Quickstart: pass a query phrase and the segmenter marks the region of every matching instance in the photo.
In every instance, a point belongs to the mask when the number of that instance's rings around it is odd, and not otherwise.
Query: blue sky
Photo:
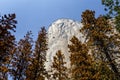
[[[101,4],[101,0],[0,0],[0,14],[2,15],[10,13],[15,13],[17,17],[18,18],[16,18],[18,22],[16,30],[17,32],[15,33],[17,40],[18,40],[23,37],[26,33],[26,32],[30,30],[32,31],[34,36],[34,40],[36,39],[38,32],[42,26],[46,26],[47,30],[49,26],[49,25],[56,20],[60,18],[68,18],[79,21],[81,20],[81,16],[82,12],[86,10],[86,9],[95,10],[97,16],[101,14],[104,14],[104,8]]]

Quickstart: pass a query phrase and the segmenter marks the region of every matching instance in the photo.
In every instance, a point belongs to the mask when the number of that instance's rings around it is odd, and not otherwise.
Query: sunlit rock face
[[[46,59],[47,57],[46,67],[47,70],[51,70],[51,67],[50,67],[52,64],[53,58],[58,50],[62,50],[61,51],[65,56],[65,60],[67,63],[66,65],[69,69],[70,65],[69,56],[71,54],[67,51],[69,51],[68,46],[69,43],[70,45],[70,39],[74,36],[75,36],[80,40],[83,42],[84,40],[83,36],[80,32],[79,30],[81,29],[83,25],[79,22],[73,20],[67,19],[60,19],[58,20],[51,24],[51,25],[48,30],[48,49]]]
[[[73,36],[76,36],[83,44],[85,40],[85,36],[80,32],[80,30],[83,26],[81,22],[79,22],[69,19],[58,19],[58,20],[51,24],[51,25],[48,30],[48,49],[46,57],[47,58],[47,62],[45,63],[46,69],[47,71],[51,71],[51,67],[53,60],[53,58],[58,50],[62,50],[61,51],[65,56],[65,60],[67,63],[66,65],[69,69],[70,67],[70,61],[69,57],[70,55],[69,51],[68,44],[71,44],[70,41]],[[115,28],[114,29],[114,25],[112,25],[113,29],[113,34],[105,34],[109,36],[111,35],[118,34]],[[118,67],[120,67],[120,62],[120,58],[116,59],[118,60],[114,60],[117,62],[118,65],[119,63]],[[116,54],[112,56],[115,56],[113,57],[111,58],[116,58],[117,54]],[[114,24],[112,23],[110,22],[110,24]],[[92,53],[90,52],[89,52],[90,54]]]

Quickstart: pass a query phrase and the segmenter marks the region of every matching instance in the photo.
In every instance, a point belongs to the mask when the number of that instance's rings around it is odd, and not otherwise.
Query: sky
[[[59,19],[64,18],[72,19],[78,21],[82,20],[81,19],[81,13],[87,9],[94,10],[96,12],[96,16],[98,16],[105,13],[104,8],[105,7],[101,5],[101,0],[0,0],[0,15],[8,14],[11,13],[15,13],[16,15],[16,19],[18,22],[15,35],[17,40],[21,39],[27,32],[27,31],[32,31],[34,40],[37,38],[38,32],[39,32],[41,27],[44,26],[45,26],[47,30],[51,24],[55,21]]]

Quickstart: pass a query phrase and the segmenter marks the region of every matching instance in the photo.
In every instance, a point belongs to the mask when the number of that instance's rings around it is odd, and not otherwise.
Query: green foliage
[[[95,68],[98,73],[99,71],[99,79],[102,80],[119,80],[117,79],[116,79],[115,75],[107,64],[108,63],[106,63],[102,61],[99,61],[94,64],[94,68]]]
[[[120,32],[120,0],[102,0],[102,3],[105,7],[105,11],[108,11],[108,14],[105,14],[108,16],[115,19],[115,23],[114,23],[118,31]]]
[[[120,12],[115,18],[115,24],[118,31],[120,32]],[[120,10],[119,9],[119,11],[120,11]]]
[[[120,13],[119,9],[120,11],[120,1],[118,0],[102,0],[102,3],[105,7],[105,11],[108,11],[108,14],[111,15],[115,15],[119,13]]]

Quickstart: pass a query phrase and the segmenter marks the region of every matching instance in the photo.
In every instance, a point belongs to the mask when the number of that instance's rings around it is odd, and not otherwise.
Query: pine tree
[[[110,16],[111,19],[112,17],[115,21],[115,23],[114,23],[118,31],[120,32],[120,0],[102,0],[102,3],[105,7],[105,11],[107,11],[109,12],[105,15]]]
[[[13,80],[25,80],[26,76],[26,71],[30,63],[30,57],[32,54],[32,45],[33,39],[32,41],[31,34],[32,34],[31,31],[29,33],[28,31],[25,37],[24,35],[24,39],[21,39],[18,43],[17,48],[16,46],[16,50],[13,56],[13,58],[11,62],[11,73]]]
[[[99,80],[100,78],[99,72],[96,71],[94,65],[95,62],[93,61],[91,55],[88,54],[88,47],[84,44],[83,44],[78,40],[79,39],[74,36],[71,40],[70,40],[72,44],[70,45],[68,45],[68,47],[70,50],[71,55],[70,53],[71,68],[71,76],[72,80],[97,80],[98,79]]]
[[[120,37],[117,33],[115,34],[114,35],[114,30],[112,28],[109,24],[108,20],[105,19],[105,17],[101,16],[97,18],[95,18],[95,13],[94,11],[86,10],[87,11],[83,12],[82,17],[82,22],[84,26],[83,27],[80,31],[84,34],[86,35],[86,41],[87,41],[86,43],[92,51],[92,53],[95,57],[95,58],[99,60],[100,58],[102,62],[109,63],[106,65],[109,65],[111,69],[114,73],[116,76],[116,78],[120,79],[120,75],[118,69],[116,65],[116,63],[113,59],[112,54],[113,56],[116,52],[119,53],[119,48],[120,42],[119,43]],[[116,49],[117,47],[118,49]]]
[[[52,74],[53,72],[52,76],[54,76],[52,78],[56,80],[67,80],[68,78],[67,71],[67,67],[65,67],[66,62],[64,62],[64,57],[65,59],[64,54],[63,55],[59,49],[58,51],[54,57],[53,58],[53,62],[51,68],[52,66]]]
[[[27,71],[27,80],[45,80],[45,77],[48,77],[48,75],[45,69],[46,54],[47,48],[47,34],[46,36],[47,33],[45,27],[42,27],[38,35],[38,37],[35,45],[35,49],[32,62],[29,67]]]
[[[105,6],[105,11],[108,11],[108,15],[112,16],[116,16],[119,12],[120,13],[119,9],[120,11],[120,1],[118,0],[101,0],[103,5]]]
[[[89,51],[89,47],[85,44],[82,44],[75,36],[71,39],[71,43],[73,44],[69,45],[68,46],[70,50],[71,56],[70,54],[71,68],[71,76],[72,80],[104,80],[102,79],[107,80],[116,80],[114,73],[110,70],[109,66],[105,64],[105,63],[100,60],[98,61],[94,60],[94,56],[91,55]]]
[[[16,25],[14,25],[18,22],[14,19],[16,18],[15,14],[8,14],[10,15],[5,15],[1,17],[0,22],[0,80],[7,80],[7,74],[9,70],[8,68],[11,58],[13,54],[12,54],[14,46],[15,46],[15,39],[14,34],[13,36],[11,32],[14,31],[15,32]]]
[[[94,69],[97,70],[95,71],[99,73],[99,80],[118,80],[115,76],[115,75],[108,65],[104,62],[102,61],[95,61],[94,64]],[[98,79],[98,78],[97,77],[97,79]]]

